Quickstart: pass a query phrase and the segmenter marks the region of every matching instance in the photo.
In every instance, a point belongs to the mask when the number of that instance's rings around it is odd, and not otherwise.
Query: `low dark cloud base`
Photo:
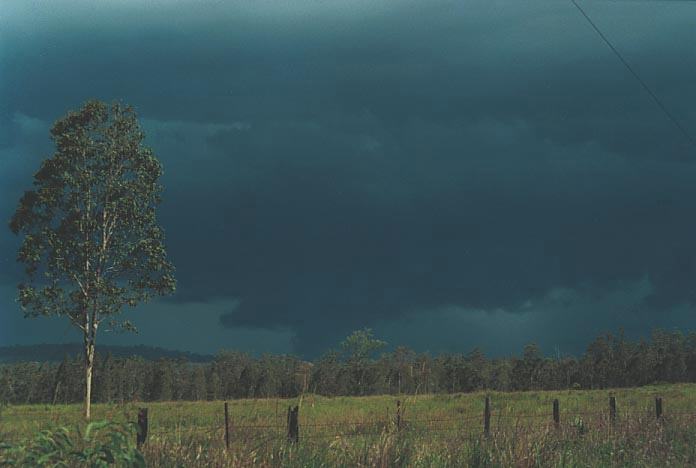
[[[446,342],[448,349],[468,349],[476,334],[457,342],[441,338],[453,329],[471,329],[493,337],[497,329],[536,322],[514,336],[545,342],[562,329],[571,313],[590,325],[573,342],[574,350],[600,328],[629,325],[636,335],[660,324],[689,327],[696,282],[696,196],[694,150],[569,5],[551,2],[395,2],[376,7],[361,3],[348,8],[299,0],[275,11],[260,1],[249,7],[214,4],[206,11],[184,1],[155,15],[147,6],[112,7],[110,16],[90,15],[76,6],[70,19],[59,9],[12,8],[0,63],[7,72],[0,83],[0,154],[7,165],[0,169],[5,202],[0,201],[0,216],[7,219],[41,158],[51,153],[46,134],[51,121],[90,97],[123,99],[139,108],[149,142],[165,165],[165,195],[160,215],[180,282],[177,294],[157,307],[173,307],[182,321],[192,309],[218,314],[202,321],[211,333],[253,330],[287,344],[294,334],[294,352],[313,356],[355,328],[373,325],[396,341],[431,349]],[[696,116],[692,110],[696,64],[691,47],[693,6],[688,2],[613,2],[588,5],[588,10],[689,132],[696,133]],[[0,279],[5,286],[18,282],[19,273],[12,262],[17,241],[0,233],[3,255]],[[516,339],[492,340],[498,352]],[[199,338],[180,343],[204,352]],[[608,320],[601,319],[612,308],[626,311]],[[30,12],[40,26],[25,28]],[[20,313],[7,301],[9,313]]]

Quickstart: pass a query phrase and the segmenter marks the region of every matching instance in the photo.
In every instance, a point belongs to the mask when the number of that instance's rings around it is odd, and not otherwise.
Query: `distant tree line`
[[[62,344],[44,344],[0,346],[0,363],[36,361],[41,362],[58,362],[66,355],[70,356],[82,353],[83,344],[78,343],[66,343]],[[176,359],[183,358],[193,363],[211,361],[214,356],[183,351],[166,349],[158,347],[143,345],[128,346],[124,345],[100,345],[99,350],[100,354],[110,354],[116,357],[123,357],[140,356],[149,360],[155,360],[161,358]]]
[[[183,358],[150,360],[139,357],[115,357],[111,355],[97,355],[95,363],[95,402],[114,402],[176,400],[210,400],[240,398],[295,397],[304,392],[333,396],[349,395],[444,393],[469,392],[486,389],[505,391],[577,389],[593,389],[638,386],[659,382],[696,382],[696,332],[686,334],[656,330],[649,340],[630,341],[621,333],[598,336],[580,357],[545,357],[536,344],[528,344],[518,357],[488,359],[478,348],[466,354],[442,354],[433,356],[403,347],[375,356],[386,344],[374,338],[370,330],[361,330],[348,337],[339,348],[310,363],[293,356],[265,354],[257,358],[241,352],[221,352],[210,363],[194,363]],[[75,403],[83,400],[83,357],[67,357],[60,363],[25,362],[0,365],[0,401],[12,404],[41,403]]]

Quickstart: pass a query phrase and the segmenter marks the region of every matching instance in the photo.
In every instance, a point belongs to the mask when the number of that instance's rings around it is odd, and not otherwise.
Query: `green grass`
[[[483,437],[484,393],[445,395],[350,397],[329,398],[311,395],[292,400],[272,399],[229,401],[233,445],[227,453],[224,449],[224,415],[222,402],[173,402],[93,406],[93,418],[115,421],[135,421],[139,407],[148,406],[150,419],[149,437],[143,451],[149,466],[517,466],[696,466],[696,384],[683,384],[612,390],[504,393],[491,392],[492,412],[490,437]],[[0,415],[0,440],[27,437],[39,430],[59,426],[76,427],[82,425],[80,405],[7,406]],[[300,404],[300,444],[292,445],[285,440],[287,407]],[[608,398],[611,394],[616,396],[618,417],[613,425],[608,419]],[[552,401],[557,398],[560,402],[561,424],[557,429],[552,422]],[[402,428],[399,432],[394,424],[397,398],[403,402]],[[654,398],[663,397],[664,421],[656,421]]]

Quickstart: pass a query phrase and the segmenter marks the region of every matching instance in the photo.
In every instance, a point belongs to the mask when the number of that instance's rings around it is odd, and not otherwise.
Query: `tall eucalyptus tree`
[[[162,166],[151,150],[143,145],[144,135],[132,107],[89,100],[79,111],[70,112],[55,122],[50,132],[57,151],[45,160],[34,176],[33,189],[25,192],[10,223],[11,231],[24,237],[17,257],[26,267],[26,281],[19,285],[18,299],[27,317],[63,315],[82,333],[84,345],[85,396],[85,418],[90,419],[93,367],[97,331],[104,321],[112,327],[135,330],[129,321],[116,319],[124,305],[134,306],[155,296],[172,293],[175,288],[174,270],[166,255],[163,232],[156,219],[156,208],[160,202]]]

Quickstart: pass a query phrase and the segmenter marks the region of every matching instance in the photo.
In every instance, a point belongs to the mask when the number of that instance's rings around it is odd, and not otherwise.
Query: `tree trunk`
[[[85,409],[85,419],[89,420],[91,416],[91,399],[92,381],[94,358],[94,351],[95,349],[94,342],[88,339],[85,339]]]
[[[54,386],[53,392],[52,405],[56,405],[59,390],[61,385],[61,381],[57,381]]]

